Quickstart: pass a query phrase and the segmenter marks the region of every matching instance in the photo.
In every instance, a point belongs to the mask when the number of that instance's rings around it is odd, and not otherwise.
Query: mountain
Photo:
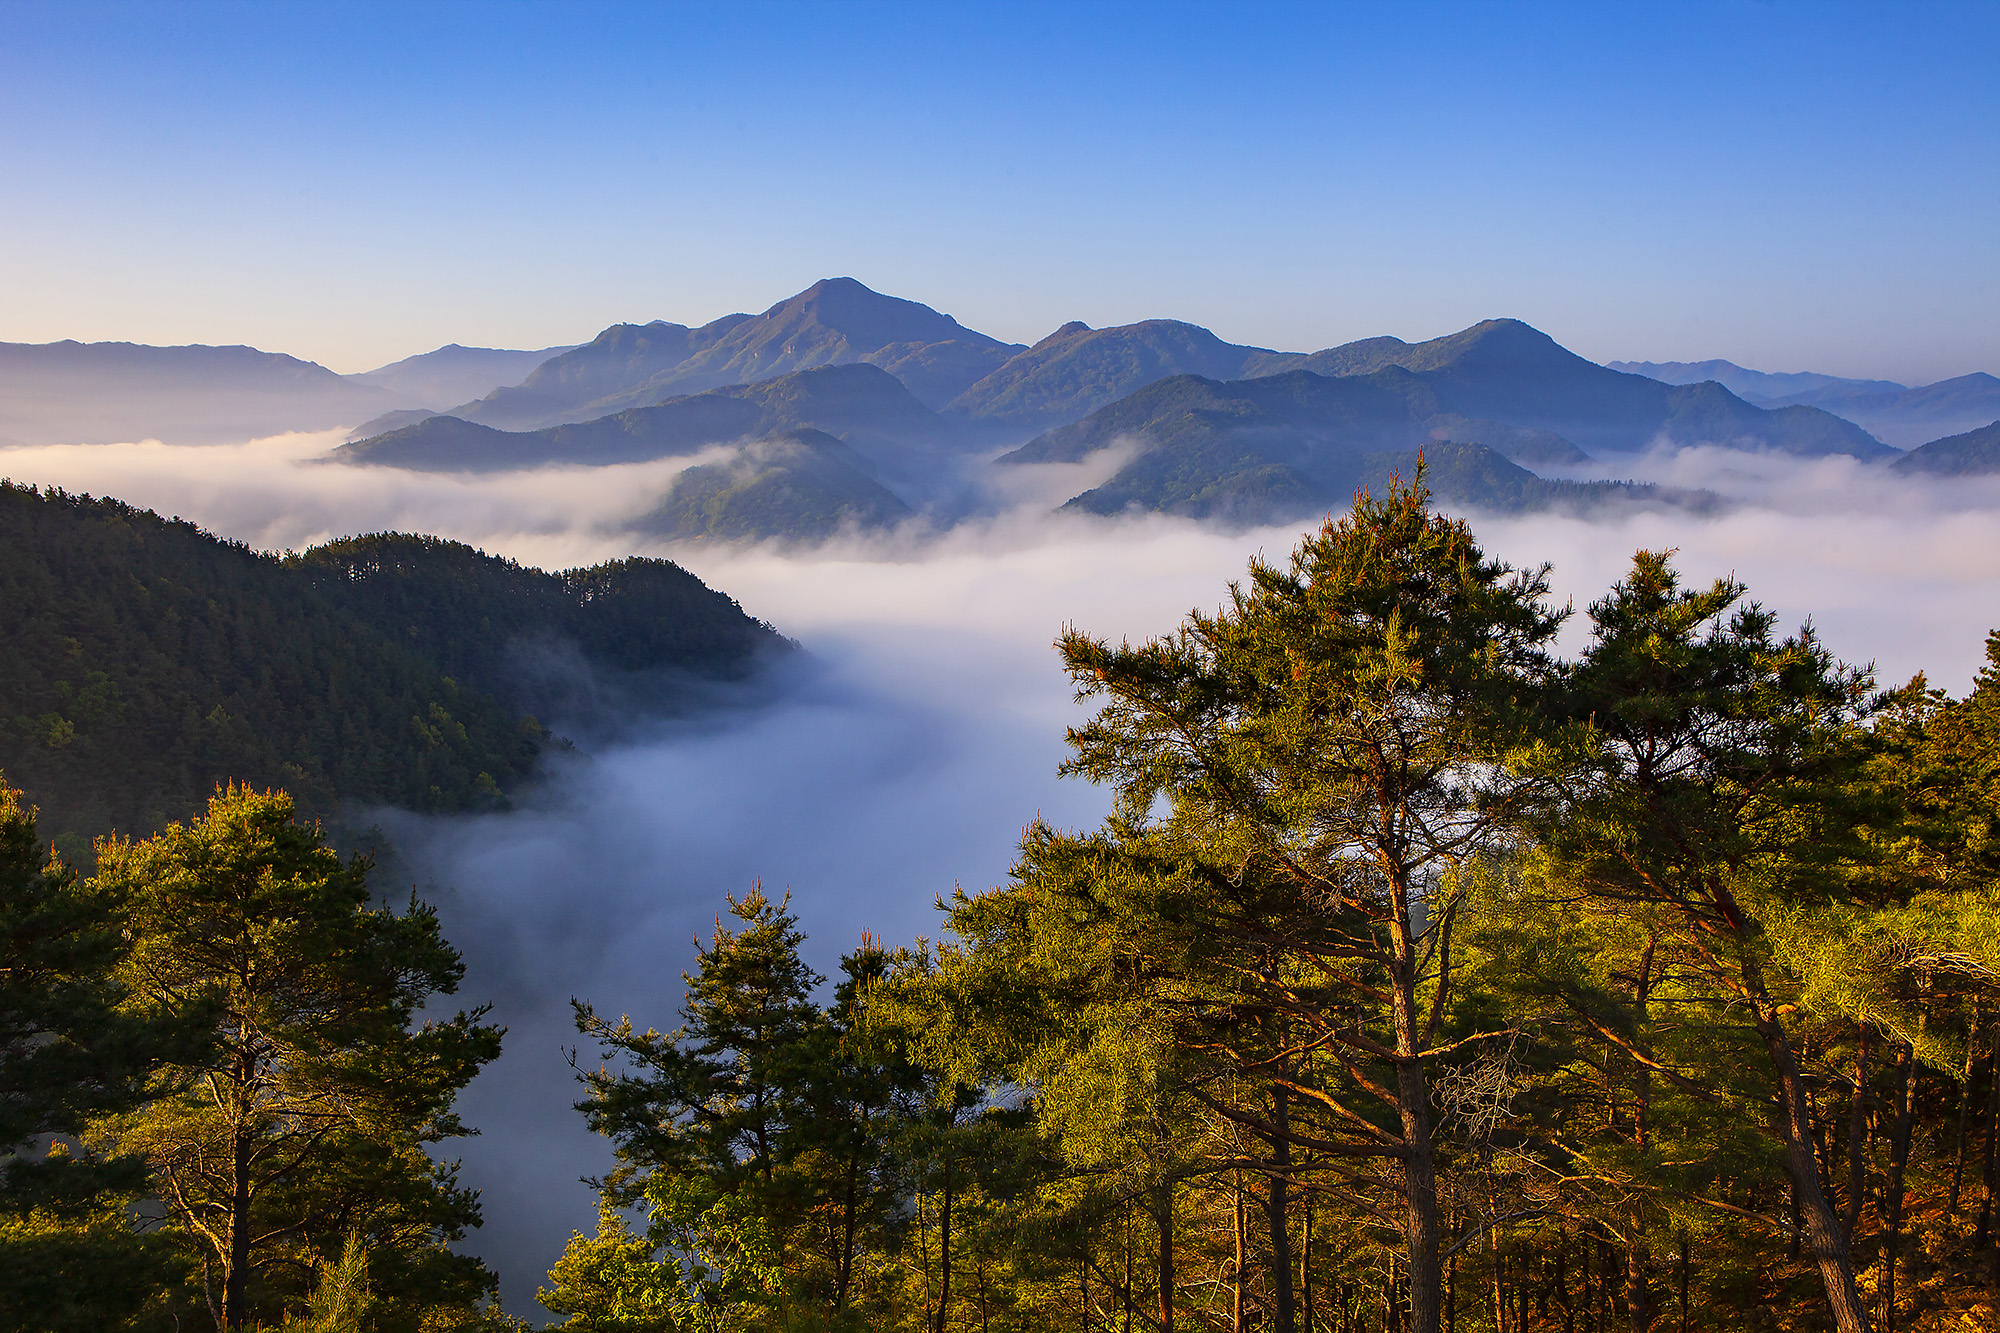
[[[532,351],[467,347],[454,343],[368,371],[344,377],[352,381],[382,388],[410,407],[420,406],[435,410],[485,395],[497,387],[516,385],[547,359],[573,349],[571,344]]]
[[[1237,379],[1256,372],[1263,360],[1284,354],[1226,343],[1204,327],[1162,318],[1098,330],[1074,321],[1003,363],[950,401],[945,410],[982,424],[1033,431],[1078,420],[1097,409],[1169,376],[1191,374],[1217,380]]]
[[[752,316],[728,315],[699,328],[664,321],[610,326],[589,342],[543,362],[516,386],[495,389],[479,400],[451,409],[450,415],[498,428],[516,430],[609,414],[587,410],[589,405],[624,392],[683,365],[695,351],[703,349]]]
[[[381,436],[341,446],[333,455],[337,461],[435,471],[493,471],[557,464],[611,464],[687,455],[707,446],[760,439],[800,429],[826,432],[874,457],[925,452],[953,439],[953,428],[916,400],[896,377],[872,365],[855,363],[807,370],[748,385],[734,385],[598,418],[529,432],[504,431],[451,416],[432,417]]]
[[[2000,378],[1980,372],[1896,392],[1866,393],[1815,391],[1785,400],[1790,403],[1814,406],[1860,424],[1892,444],[1909,447],[1946,435],[1970,431],[2000,416]]]
[[[0,484],[0,623],[7,624],[9,651],[0,655],[0,770],[43,808],[43,829],[73,854],[109,829],[137,837],[190,814],[221,780],[284,786],[320,814],[342,801],[442,810],[493,807],[532,766],[548,735],[523,709],[565,698],[522,667],[521,656],[555,652],[596,671],[739,675],[784,641],[684,570],[662,561],[627,561],[554,575],[527,569],[440,539],[386,534],[332,543],[283,560],[115,501]]]
[[[316,430],[354,424],[406,404],[381,386],[351,380],[312,362],[242,346],[170,346],[65,341],[47,344],[0,343],[0,444],[105,443],[152,438],[175,444],[234,442],[290,430]]]
[[[1657,441],[1685,444],[1711,443],[1813,456],[1842,453],[1870,459],[1894,453],[1848,421],[1808,409],[1761,410],[1718,386],[1675,386],[1602,367],[1568,351],[1547,335],[1516,319],[1487,320],[1446,337],[1413,344],[1391,337],[1378,337],[1288,359],[1290,367],[1327,375],[1365,374],[1394,366],[1418,373],[1436,394],[1441,412],[1555,434],[1592,454],[1641,451]]]
[[[1695,362],[1653,362],[1613,361],[1605,363],[1608,369],[1644,376],[1677,386],[1713,380],[1745,400],[1761,407],[1783,402],[1811,402],[1798,395],[1822,393],[1896,393],[1907,387],[1892,381],[1851,379],[1809,372],[1773,373],[1750,370],[1723,359]]]
[[[1057,427],[1002,458],[1003,462],[1074,462],[1126,439],[1140,441],[1143,449],[1106,482],[1069,503],[1089,512],[1114,513],[1134,507],[1242,523],[1296,518],[1337,504],[1386,460],[1406,468],[1420,448],[1433,454],[1436,489],[1454,500],[1491,506],[1595,502],[1618,495],[1655,494],[1605,485],[1546,481],[1513,463],[1479,436],[1518,442],[1522,428],[1445,411],[1437,371],[1417,372],[1394,365],[1364,373],[1330,376],[1302,370],[1225,383],[1188,375],[1160,381],[1067,427]],[[1530,430],[1525,439],[1549,448],[1548,438]]]
[[[1385,493],[1392,479],[1411,480],[1420,461],[1424,465],[1426,485],[1444,502],[1509,514],[1554,511],[1583,514],[1595,512],[1612,505],[1645,505],[1706,514],[1724,508],[1725,500],[1711,491],[1664,487],[1648,483],[1606,480],[1578,481],[1543,478],[1484,445],[1447,442],[1430,443],[1417,453],[1375,455],[1363,460],[1356,486],[1377,495]],[[1344,495],[1328,508],[1337,511]]]
[[[355,442],[391,432],[441,414],[429,409],[415,408],[393,410],[367,420],[347,433],[346,442]]]
[[[1913,449],[1890,465],[1900,473],[1963,476],[2000,472],[2000,419],[1973,431],[1935,440]]]
[[[850,277],[823,280],[758,315],[730,315],[697,329],[665,323],[614,326],[596,339],[541,366],[517,388],[496,391],[479,402],[453,409],[452,414],[481,424],[521,429],[585,420],[715,387],[760,381],[804,369],[854,363],[879,364],[902,376],[921,403],[937,407],[1021,349],[965,328],[927,305],[876,293]]]
[[[727,461],[695,466],[681,473],[660,508],[631,526],[635,532],[678,539],[754,540],[776,537],[794,541],[822,541],[846,528],[865,529],[889,526],[913,517],[913,509],[874,478],[872,465],[835,437],[818,430],[796,430],[752,442]]]

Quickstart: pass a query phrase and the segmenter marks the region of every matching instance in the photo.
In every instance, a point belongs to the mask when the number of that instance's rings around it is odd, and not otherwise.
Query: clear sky
[[[1927,380],[2000,366],[2000,4],[1776,2],[1529,4],[584,4],[34,3],[0,0],[0,341],[245,342],[355,371],[447,342],[524,347],[579,340],[618,320],[701,320],[769,305],[821,276],[848,274],[1005,338],[1031,342],[1072,317],[1100,325],[1165,315],[1203,323],[1231,340],[1303,350],[1375,334],[1431,337],[1492,315],[1520,316],[1593,359],[1731,359],[1757,368]]]

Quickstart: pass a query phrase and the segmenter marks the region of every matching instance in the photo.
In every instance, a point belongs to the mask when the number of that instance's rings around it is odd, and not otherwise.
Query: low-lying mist
[[[935,931],[935,897],[1000,881],[1022,826],[1037,813],[1061,825],[1095,822],[1107,804],[1100,792],[1056,777],[1065,725],[1081,716],[1049,645],[1065,623],[1116,638],[1166,632],[1193,606],[1214,607],[1253,554],[1283,559],[1301,525],[1228,533],[1158,516],[1109,521],[1048,516],[1068,477],[1024,478],[1014,508],[953,530],[847,540],[807,552],[764,546],[649,547],[621,533],[687,462],[465,477],[329,466],[313,461],[340,438],[333,432],[210,449],[137,445],[18,449],[0,453],[0,475],[122,498],[270,550],[383,527],[432,532],[548,568],[641,552],[677,559],[805,646],[777,677],[695,717],[632,716],[621,734],[553,762],[547,780],[508,814],[439,818],[378,811],[400,869],[436,900],[470,970],[461,1000],[491,1003],[509,1030],[505,1055],[469,1089],[463,1111],[484,1134],[461,1145],[464,1183],[484,1191],[487,1226],[469,1244],[502,1272],[508,1303],[521,1311],[573,1228],[590,1228],[595,1202],[577,1177],[603,1171],[610,1157],[572,1110],[570,997],[667,1029],[675,1025],[681,974],[728,893],[789,890],[822,973],[867,930],[893,944]],[[1924,483],[1840,459],[1811,462],[1702,450],[1619,462],[1617,475],[1720,490],[1738,503],[1706,519],[1653,510],[1596,518],[1471,516],[1488,550],[1515,563],[1553,562],[1557,592],[1578,606],[1565,643],[1573,650],[1588,631],[1582,609],[1618,576],[1636,547],[1672,548],[1690,580],[1735,574],[1790,627],[1809,616],[1837,655],[1876,663],[1885,684],[1922,670],[1955,693],[1968,688],[2000,609],[2000,481]]]

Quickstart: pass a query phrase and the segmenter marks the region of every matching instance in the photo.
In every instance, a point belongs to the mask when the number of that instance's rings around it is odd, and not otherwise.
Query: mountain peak
[[[763,328],[745,331],[748,341],[763,343],[790,340],[806,329],[819,327],[840,335],[854,353],[873,352],[891,344],[966,341],[999,345],[997,341],[963,327],[955,320],[921,303],[878,293],[852,277],[835,277],[819,280],[806,289],[768,308],[761,318]]]
[[[1035,344],[1030,350],[1037,350],[1060,340],[1091,332],[1091,326],[1081,320],[1070,320]]]

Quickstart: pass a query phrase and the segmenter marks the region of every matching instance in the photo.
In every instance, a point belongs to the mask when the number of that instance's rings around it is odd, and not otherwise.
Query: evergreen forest
[[[2000,1276],[2000,632],[1966,698],[1838,661],[1809,628],[1786,628],[1737,581],[1687,582],[1669,552],[1647,551],[1581,612],[1553,602],[1548,571],[1489,558],[1467,523],[1434,510],[1421,471],[1308,533],[1287,559],[1254,562],[1218,608],[1137,644],[1066,630],[1056,648],[1090,720],[1070,731],[1067,769],[1114,798],[1099,827],[1027,826],[1007,883],[944,898],[935,940],[861,940],[829,978],[811,970],[788,898],[744,884],[657,1012],[615,1016],[577,998],[576,1111],[614,1150],[595,1231],[576,1235],[542,1281],[540,1303],[577,1333],[1173,1333],[1656,1333],[1993,1329]],[[0,1143],[0,1328],[384,1332],[525,1328],[476,1254],[480,1198],[451,1162],[456,1096],[503,1042],[426,903],[382,901],[366,858],[340,854],[312,811],[352,771],[382,800],[499,800],[542,743],[505,692],[498,647],[549,632],[636,671],[670,660],[744,661],[768,628],[666,622],[671,599],[721,598],[656,562],[545,576],[424,538],[366,537],[274,561],[107,502],[5,489],[0,499],[52,533],[37,559],[0,558],[0,577],[47,599],[18,639],[3,697],[16,700],[0,806]],[[307,704],[365,680],[380,727],[329,737]],[[215,794],[185,818],[119,823],[200,783]],[[52,846],[35,804],[98,836],[84,855]],[[289,656],[230,655],[228,635],[257,633]]]
[[[578,713],[574,678],[640,679],[656,698],[665,679],[735,678],[789,643],[676,564],[636,558],[551,575],[438,538],[386,533],[343,539],[278,558],[117,501],[0,482],[0,605],[8,650],[0,655],[0,771],[34,795],[43,831],[72,861],[87,862],[95,835],[152,833],[195,812],[220,782],[283,788],[309,813],[331,817],[347,806],[393,804],[424,811],[500,808],[554,738],[537,716]]]

